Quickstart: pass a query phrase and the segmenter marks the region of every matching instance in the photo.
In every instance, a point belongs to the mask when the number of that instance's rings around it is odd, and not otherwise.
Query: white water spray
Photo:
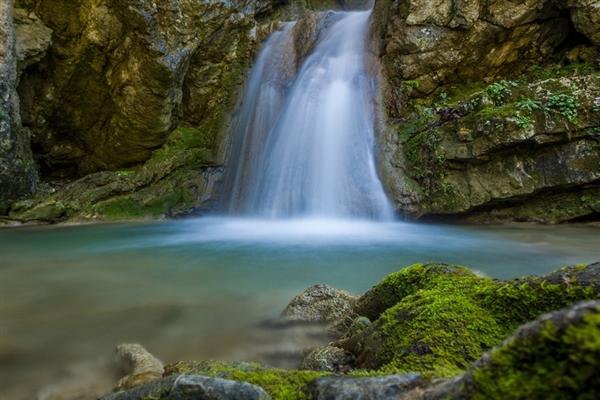
[[[273,218],[307,217],[346,218],[366,218],[376,220],[393,220],[393,212],[377,174],[374,159],[374,108],[373,103],[374,81],[366,72],[364,62],[366,55],[365,40],[369,22],[370,11],[327,14],[333,23],[322,31],[320,39],[313,52],[302,65],[296,78],[284,51],[291,46],[293,24],[288,24],[283,31],[275,33],[267,42],[254,67],[235,132],[229,170],[225,183],[227,213]]]

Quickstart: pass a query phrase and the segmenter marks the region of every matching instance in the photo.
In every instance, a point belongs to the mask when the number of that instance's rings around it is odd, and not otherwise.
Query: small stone
[[[117,351],[118,359],[124,371],[128,374],[117,383],[114,392],[126,390],[141,386],[147,383],[161,378],[164,371],[163,363],[154,357],[139,344],[123,344],[117,347]]]
[[[350,371],[354,362],[355,358],[351,353],[337,347],[328,346],[314,348],[304,359],[300,368],[301,370],[324,371],[338,373],[344,373]]]

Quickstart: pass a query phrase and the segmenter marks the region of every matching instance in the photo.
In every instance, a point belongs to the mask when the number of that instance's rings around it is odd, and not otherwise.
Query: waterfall
[[[286,24],[283,30],[275,33],[268,39],[255,63],[233,136],[233,142],[228,169],[223,186],[222,211],[228,214],[273,218],[310,217],[343,218],[366,218],[376,220],[393,220],[393,212],[377,174],[374,157],[374,80],[365,70],[366,40],[370,11],[360,12],[329,12],[321,24],[321,32],[313,51],[300,66],[297,74],[294,60],[293,23]]]

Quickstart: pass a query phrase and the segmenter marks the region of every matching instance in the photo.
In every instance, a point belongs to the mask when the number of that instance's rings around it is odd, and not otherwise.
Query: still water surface
[[[324,339],[305,332],[271,329],[260,323],[277,317],[292,297],[315,283],[323,283],[362,294],[386,275],[412,263],[433,261],[464,265],[495,278],[505,278],[544,273],[566,265],[599,261],[600,231],[596,228],[577,226],[504,225],[498,226],[442,226],[401,223],[378,223],[363,221],[311,220],[266,221],[237,218],[204,218],[168,222],[8,228],[1,229],[1,397],[5,399],[31,398],[43,387],[89,367],[84,363],[111,357],[115,346],[124,342],[141,343],[165,363],[186,359],[245,359],[287,367],[294,366],[288,355],[307,345],[315,345]]]

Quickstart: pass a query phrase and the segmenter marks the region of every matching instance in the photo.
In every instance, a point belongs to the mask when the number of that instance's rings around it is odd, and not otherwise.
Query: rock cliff
[[[15,14],[18,66],[14,87],[19,80],[20,112],[25,130],[21,131],[13,111],[13,138],[6,155],[22,162],[7,162],[12,188],[4,197],[3,214],[11,203],[34,188],[37,165],[45,182],[36,198],[14,203],[10,215],[15,219],[46,218],[153,218],[203,212],[216,200],[213,191],[227,164],[229,126],[233,124],[247,69],[263,38],[280,25],[278,21],[301,18],[295,37],[299,60],[318,34],[319,9],[362,7],[364,2],[237,1],[220,3],[187,1],[82,1],[74,5],[66,1],[21,0]],[[445,0],[436,2],[413,0],[407,2],[375,0],[372,30],[373,64],[380,83],[378,137],[380,175],[398,211],[408,218],[455,216],[471,221],[526,220],[553,222],[596,220],[600,207],[598,157],[600,92],[599,75],[599,3],[589,0],[533,0],[522,3],[505,0]],[[28,131],[35,160],[29,155]]]
[[[17,45],[13,20],[13,8],[10,0],[0,0],[0,7],[0,214],[4,214],[10,204],[9,202],[20,196],[31,195],[35,189],[38,179],[38,175],[33,158],[29,142],[29,135],[27,131],[22,129],[19,109],[19,99],[16,89],[18,80],[17,75]]]
[[[373,32],[381,63],[380,167],[382,178],[398,210],[409,218],[451,216],[473,221],[524,220],[551,223],[575,220],[595,219],[600,207],[598,134],[600,123],[599,51],[597,46],[598,2],[504,1],[448,1],[377,2],[375,6]]]

